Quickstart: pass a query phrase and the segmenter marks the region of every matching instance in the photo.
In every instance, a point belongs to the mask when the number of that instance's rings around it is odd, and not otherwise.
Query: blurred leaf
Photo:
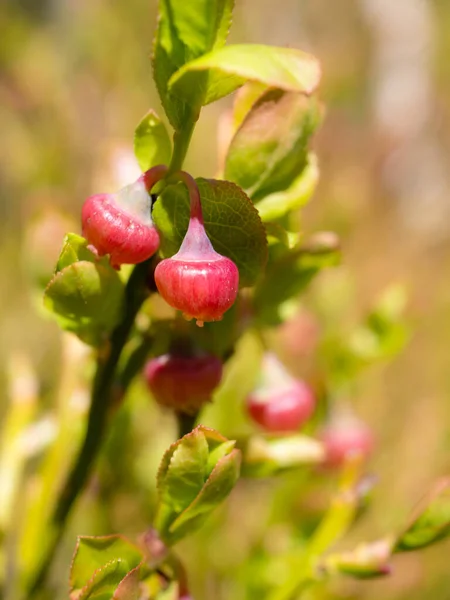
[[[301,434],[295,434],[280,437],[266,436],[252,436],[244,446],[242,471],[244,476],[259,477],[264,477],[276,474],[292,468],[321,463],[325,456],[322,444],[317,440]]]
[[[420,549],[450,536],[450,478],[441,479],[418,506],[412,518],[410,523],[397,539],[394,550],[396,552]]]
[[[66,330],[74,333],[85,342],[92,345],[97,345],[102,341],[108,332],[112,330],[121,318],[122,303],[124,286],[118,274],[112,267],[82,260],[69,265],[56,273],[46,288],[44,299],[44,304],[56,317],[61,327]],[[66,255],[70,254],[69,250]]]
[[[67,233],[64,239],[63,246],[55,270],[56,273],[78,261],[98,262],[98,258],[92,251],[88,249],[88,242],[85,238],[74,233]],[[108,263],[108,259],[104,259],[102,264],[107,265]]]
[[[250,81],[238,89],[233,102],[232,121],[232,128],[234,134],[241,125],[254,104],[267,92],[268,86],[262,83],[255,81]]]
[[[7,357],[9,401],[5,408],[1,424],[0,451],[0,537],[2,537],[8,529],[15,512],[15,503],[28,456],[24,442],[29,436],[27,429],[36,417],[39,400],[38,379],[29,361],[28,357],[10,353]],[[35,433],[33,442],[37,442],[37,437]]]
[[[48,282],[54,273],[55,267],[55,259],[59,256],[61,249],[61,241],[68,231],[74,230],[74,221],[63,213],[54,209],[48,208],[39,212],[37,216],[29,221],[25,228],[25,237],[23,241],[23,247],[25,250],[25,262],[24,266],[31,282],[36,285],[40,293],[42,294]]]
[[[367,315],[361,324],[345,334],[340,329],[334,332],[326,338],[323,345],[324,355],[332,376],[337,382],[343,382],[353,379],[361,370],[374,363],[392,358],[402,350],[407,342],[409,333],[403,314],[406,302],[406,294],[403,286],[395,285],[388,288]]]
[[[253,329],[247,329],[238,338],[232,354],[225,363],[222,381],[214,393],[213,402],[205,406],[202,412],[202,421],[228,435],[234,437],[238,432],[240,436],[246,436],[249,432],[250,426],[243,409],[246,398],[253,388],[259,375],[262,356],[264,349],[258,332]]]
[[[158,593],[156,597],[156,600],[180,600],[178,585],[176,582],[171,582],[173,583],[169,584],[168,588]]]
[[[202,327],[198,327],[193,319],[190,323],[190,336],[193,341],[199,345],[202,349],[222,358],[226,357],[232,350],[242,331],[242,317],[245,310],[245,303],[239,294],[233,305],[224,315],[221,321],[206,323]]]
[[[165,543],[172,544],[202,525],[204,518],[218,506],[230,492],[238,478],[240,453],[234,449],[234,444],[213,430],[199,425],[191,432],[173,444],[164,455],[158,475],[158,502],[155,520],[155,525]]]
[[[317,570],[321,563],[323,554],[347,532],[355,518],[362,498],[366,495],[366,487],[362,485],[360,480],[363,462],[360,458],[355,456],[348,461],[341,472],[338,488],[334,495],[327,511],[317,527],[309,538],[305,547],[300,554],[300,558],[292,567],[281,585],[268,596],[268,600],[290,600],[297,596],[303,585],[307,582],[315,579],[317,575]]]
[[[307,165],[307,149],[308,143],[320,120],[320,111],[317,101],[302,94],[275,90],[270,90],[255,103],[232,139],[226,159],[224,177],[239,184],[254,201],[272,193],[284,190],[290,186]]]
[[[294,179],[290,186],[283,191],[271,193],[260,200],[257,204],[258,211],[263,222],[269,222],[283,217],[291,212],[300,208],[308,202],[315,190],[319,180],[319,171],[317,163],[317,156],[310,154],[306,165],[298,177]]]
[[[214,48],[219,47],[225,43],[231,21],[234,0],[174,0],[160,0],[158,28],[154,45],[154,54],[153,59],[154,77],[162,103],[170,122],[175,129],[179,131],[188,126],[188,123],[197,120],[202,101],[206,76],[199,78],[196,90],[190,93],[189,103],[183,94],[173,95],[168,88],[168,82],[171,76],[187,62],[196,59]]]
[[[70,571],[70,580],[71,600],[83,600],[94,597],[99,600],[111,600],[114,592],[126,575],[140,564],[144,557],[139,548],[122,536],[115,535],[100,537],[91,537],[79,536]]]
[[[245,193],[235,184],[225,181],[200,178],[196,180],[199,187],[206,231],[216,251],[234,261],[239,270],[241,288],[253,285],[263,272],[267,258],[267,242],[264,229],[257,211]],[[168,186],[154,205],[153,216],[155,223],[162,235],[161,250],[164,257],[171,256],[178,251],[188,227],[190,211],[188,191],[182,183]]]
[[[374,542],[361,544],[354,550],[349,552],[344,552],[327,556],[322,563],[319,563],[319,570],[328,574],[332,574],[339,573],[360,579],[364,579],[385,576],[391,573],[391,569],[389,563],[391,557],[392,547],[391,540],[387,539]]]
[[[334,266],[339,263],[340,257],[338,240],[334,234],[324,232],[315,236],[305,245],[286,252],[277,259],[269,262],[264,279],[259,282],[255,290],[254,303],[258,321],[270,325],[276,325],[282,322],[282,304],[296,296],[303,291],[316,275],[324,268]]]
[[[155,111],[150,110],[144,117],[136,128],[134,138],[134,152],[137,160],[142,171],[146,171],[152,167],[159,164],[169,164],[172,151],[171,141],[165,125],[159,118]]]
[[[350,349],[362,360],[371,361],[384,358],[388,358],[397,354],[404,346],[407,336],[407,331],[402,318],[406,303],[406,293],[402,286],[395,285],[386,290],[368,315],[362,327],[356,330],[349,340]]]
[[[277,89],[310,94],[317,88],[320,78],[320,68],[317,59],[311,55],[296,49],[280,48],[254,44],[230,45],[214,51],[188,63],[177,71],[169,80],[169,91],[174,95],[194,105],[199,99],[198,91],[199,87],[203,90],[202,105],[209,104],[231,93],[248,81],[255,81]]]

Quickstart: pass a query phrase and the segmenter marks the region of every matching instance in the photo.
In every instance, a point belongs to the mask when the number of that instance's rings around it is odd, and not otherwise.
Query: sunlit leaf
[[[154,77],[164,109],[173,127],[177,130],[181,130],[191,122],[197,119],[204,91],[200,84],[190,95],[190,102],[186,102],[182,95],[174,96],[168,88],[168,82],[171,76],[187,62],[195,59],[212,50],[224,44],[230,27],[233,4],[233,0],[168,0],[160,0],[158,28],[154,44],[154,52],[153,61]],[[201,84],[201,78],[197,82]]]
[[[158,164],[169,164],[171,155],[171,143],[169,135],[164,124],[153,110],[150,110],[144,117],[136,128],[134,138],[134,152],[140,167],[143,172]]]
[[[172,524],[170,528],[171,537],[173,541],[180,539],[189,533],[200,527],[205,517],[209,515],[230,493],[238,479],[240,471],[240,451],[229,446],[226,448],[227,454],[219,458],[195,500],[184,510]]]
[[[255,81],[250,81],[237,90],[234,98],[232,114],[232,130],[234,134],[241,125],[254,104],[267,92],[268,86],[262,83]]]
[[[183,99],[193,107],[197,106],[199,99],[198,88],[203,92],[202,104],[213,102],[227,95],[240,87],[248,81],[255,81],[270,87],[293,92],[312,93],[318,85],[320,78],[320,69],[318,61],[311,55],[296,49],[247,44],[245,45],[229,45],[209,53],[184,65],[169,80],[169,90],[173,96]]]
[[[81,261],[97,262],[98,260],[97,256],[88,248],[89,242],[83,237],[73,233],[69,233],[65,236],[58,261],[56,267],[56,272],[60,271],[66,267],[71,265],[76,262]],[[106,258],[102,260],[102,264],[108,264],[108,259]]]
[[[56,317],[61,327],[66,330],[74,333],[88,344],[98,345],[119,321],[121,316],[124,285],[116,271],[108,265],[83,260],[69,265],[56,273],[46,288],[44,299],[44,304]]]
[[[214,430],[199,425],[191,432],[173,444],[164,455],[158,475],[158,503],[154,524],[162,539],[168,544],[172,544],[202,525],[203,521],[229,494],[239,475],[240,453],[234,449],[234,442],[229,441]]]
[[[278,90],[270,90],[254,104],[231,141],[225,163],[224,177],[238,184],[255,202],[271,193],[283,191],[290,187],[306,167],[308,155],[308,143],[320,120],[320,111],[317,101],[302,94],[285,92]]]

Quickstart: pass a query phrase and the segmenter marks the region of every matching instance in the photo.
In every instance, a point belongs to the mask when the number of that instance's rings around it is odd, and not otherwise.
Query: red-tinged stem
[[[166,176],[168,172],[168,167],[164,165],[156,165],[143,173],[142,178],[144,182],[146,189],[150,193],[155,184]]]
[[[172,180],[177,180],[183,182],[186,186],[188,190],[190,202],[190,218],[187,232],[178,253],[185,258],[195,259],[205,259],[208,255],[209,259],[216,254],[212,245],[205,231],[200,194],[198,186],[194,178],[186,172],[179,170],[169,177]]]
[[[190,216],[191,220],[196,220],[199,224],[204,225],[202,208],[199,189],[195,179],[187,172],[181,170],[174,173],[171,177],[171,179],[178,180],[184,183],[188,189],[190,202]]]

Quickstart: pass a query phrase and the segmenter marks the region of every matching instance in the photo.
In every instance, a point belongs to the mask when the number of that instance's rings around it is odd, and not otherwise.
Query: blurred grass
[[[362,19],[358,3],[352,0],[304,2],[285,0],[276,6],[267,1],[247,0],[238,3],[232,39],[304,47],[318,55],[323,64],[324,80],[320,94],[327,106],[327,118],[316,143],[322,171],[320,188],[301,220],[308,231],[331,228],[342,236],[345,266],[342,277],[350,279],[352,311],[362,314],[381,290],[394,281],[406,282],[410,295],[409,316],[415,333],[405,352],[389,366],[370,369],[358,379],[355,394],[357,412],[375,428],[379,448],[370,467],[379,477],[372,504],[347,542],[380,536],[397,525],[435,477],[449,470],[450,380],[448,362],[450,335],[450,240],[429,241],[407,229],[381,181],[379,165],[387,149],[374,131],[370,110],[371,95],[370,64],[373,48],[368,24]],[[30,227],[37,215],[50,207],[73,217],[76,224],[82,200],[92,192],[113,189],[128,176],[134,127],[150,106],[161,112],[151,76],[150,54],[157,3],[140,0],[114,4],[101,0],[8,1],[0,6],[0,101],[0,378],[1,390],[6,390],[6,368],[11,354],[23,353],[36,371],[41,400],[40,414],[56,410],[62,340],[54,323],[47,321],[36,307],[35,281],[28,267],[31,252]],[[180,547],[188,562],[196,598],[244,598],[241,586],[250,582],[256,599],[259,576],[271,579],[270,566],[256,557],[245,572],[241,566],[252,550],[264,547],[275,554],[288,549],[293,531],[300,538],[317,519],[318,509],[308,508],[298,494],[303,478],[296,473],[285,480],[242,483],[229,503],[200,534]],[[77,533],[139,532],[151,517],[153,478],[159,459],[175,425],[147,402],[146,394],[138,383],[127,406],[122,410],[101,461],[98,479],[77,507],[60,558],[60,568],[66,569]],[[377,582],[357,583],[342,579],[311,592],[311,599],[418,599],[448,600],[448,542],[422,553],[395,558],[393,577]],[[450,9],[447,1],[433,2],[436,48],[432,76],[438,137],[444,149],[450,148]],[[206,108],[195,134],[187,165],[195,175],[213,176],[216,170],[215,130],[220,110],[230,105],[228,100]],[[237,405],[210,408],[208,419],[231,434],[235,417],[244,429],[249,426]],[[304,300],[310,312],[317,313],[318,294],[329,284],[323,279]],[[312,367],[307,360],[285,350],[286,360],[299,374]],[[54,233],[46,253],[56,259],[62,238]],[[326,492],[322,487],[310,501],[323,508]],[[4,415],[9,398],[4,393],[0,413]],[[212,565],[208,573],[201,568],[207,560]],[[76,435],[67,441],[73,451]],[[292,517],[292,532],[284,517]]]

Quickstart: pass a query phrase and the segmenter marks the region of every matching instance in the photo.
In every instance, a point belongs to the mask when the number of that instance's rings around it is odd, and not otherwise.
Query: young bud
[[[206,321],[217,321],[222,319],[223,315],[234,303],[238,292],[239,278],[239,272],[233,261],[217,253],[214,249],[205,231],[198,188],[194,180],[186,173],[181,172],[177,175],[185,182],[189,189],[191,204],[191,215],[188,229],[179,251],[171,258],[163,260],[157,266],[155,272],[155,282],[161,295],[169,305],[181,311],[187,319],[195,318],[200,327]]]
[[[334,467],[339,467],[352,455],[359,454],[366,458],[370,455],[373,449],[374,443],[373,435],[369,427],[360,420],[352,415],[342,415],[334,418],[321,432],[320,439],[324,445],[326,457],[325,462],[327,466]]]
[[[266,353],[263,359],[261,383],[247,398],[247,407],[251,418],[268,432],[291,432],[296,430],[307,421],[314,411],[315,399],[311,389],[303,382],[292,377],[273,353]]]
[[[195,413],[202,405],[210,401],[214,390],[221,381],[222,373],[222,363],[219,358],[212,355],[194,356],[185,356],[170,354],[165,354],[149,361],[144,370],[144,376],[152,394],[157,402],[161,405],[172,408],[180,412],[191,414]]]
[[[82,209],[82,233],[99,256],[110,255],[111,266],[118,269],[123,264],[137,264],[150,258],[157,250],[159,246],[159,235],[153,223],[151,215],[151,197],[150,192],[155,183],[166,174],[167,168],[161,165],[151,169],[141,176],[136,182],[125,187],[114,194],[100,194],[89,197],[85,202]]]

